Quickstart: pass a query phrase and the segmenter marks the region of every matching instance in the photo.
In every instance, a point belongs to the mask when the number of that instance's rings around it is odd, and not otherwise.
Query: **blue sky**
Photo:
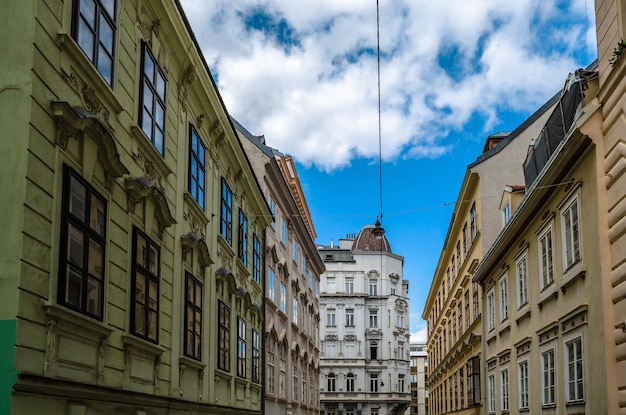
[[[379,0],[380,16],[383,183],[383,224],[394,252],[405,257],[404,278],[410,280],[411,330],[415,339],[425,340],[425,325],[420,317],[466,167],[479,156],[487,136],[499,131],[511,131],[561,88],[569,72],[588,65],[596,58],[593,0]],[[376,45],[376,0],[181,0],[230,114],[255,135],[265,135],[267,144],[295,158],[320,244],[327,244],[374,222],[379,212],[378,120]]]

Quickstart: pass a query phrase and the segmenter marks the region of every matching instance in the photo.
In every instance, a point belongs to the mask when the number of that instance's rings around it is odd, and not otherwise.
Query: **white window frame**
[[[511,206],[509,201],[508,200],[502,210],[502,226],[504,227],[510,221],[511,215]]]
[[[564,370],[565,394],[567,403],[581,403],[585,401],[585,396],[586,392],[585,387],[585,358],[584,354],[585,350],[584,341],[584,336],[580,333],[576,333],[575,335],[564,339]],[[580,341],[579,352],[580,350],[580,359],[575,359],[580,361],[580,373],[575,373],[574,374],[575,378],[573,380],[576,385],[579,381],[582,386],[581,396],[578,395],[577,387],[574,391],[574,396],[572,396],[570,388],[571,388],[572,379],[570,377],[572,376],[569,358],[569,346],[577,341]],[[578,372],[578,369],[573,369]]]
[[[529,359],[525,359],[518,361],[518,383],[519,397],[518,404],[519,410],[528,410],[530,405],[529,404],[530,395],[529,368]],[[525,367],[525,375],[522,369],[522,365],[526,366]]]
[[[580,214],[580,199],[578,193],[575,193],[561,208],[561,225],[563,256],[563,267],[565,271],[575,264],[582,260],[582,240]],[[576,214],[575,221],[577,227],[573,228],[574,222],[572,216],[571,217],[572,212]],[[572,251],[571,258],[568,258],[570,250]],[[568,225],[568,220],[573,222]],[[568,237],[569,231],[572,234]]]
[[[495,329],[495,292],[492,287],[487,294],[487,331],[490,332]]]
[[[554,283],[554,238],[553,225],[551,223],[543,229],[539,234],[538,239],[538,251],[540,283],[540,290],[542,291]],[[549,241],[549,247],[545,246],[544,240]]]
[[[354,278],[350,277],[347,277],[345,280],[345,293],[348,294],[353,294],[354,292]]]
[[[496,403],[495,374],[491,372],[488,376],[487,386],[488,392],[488,398],[487,402],[488,406],[488,413],[492,414],[496,412]]]
[[[355,325],[355,312],[354,308],[347,308],[345,311],[345,326],[348,327],[354,327]]]
[[[282,281],[281,283],[281,288],[280,309],[283,313],[287,314],[287,293],[286,286]]]
[[[501,394],[500,398],[501,410],[503,412],[510,412],[510,372],[508,367],[506,367],[501,369],[500,374],[500,383]]]
[[[328,294],[332,294],[336,293],[336,282],[335,277],[327,277],[326,280],[326,291]]]
[[[556,404],[557,390],[557,386],[558,382],[557,378],[556,363],[557,355],[555,346],[552,346],[541,351],[540,360],[541,386],[541,398],[542,406],[553,406]],[[552,353],[552,366],[551,370],[553,373],[553,379],[551,385],[546,385],[546,356]],[[546,391],[552,388],[552,401],[549,401],[546,395]],[[548,375],[550,371],[550,367],[548,367]]]
[[[529,301],[528,290],[528,257],[527,253],[526,251],[516,259],[516,283],[517,293],[518,309],[520,309],[527,305]],[[520,267],[523,263],[523,273],[520,272]]]
[[[327,326],[332,327],[336,326],[336,309],[334,308],[330,308],[328,309],[327,310]]]
[[[377,296],[378,294],[378,280],[376,279],[370,278],[369,281],[369,295],[372,296]]]
[[[507,320],[509,316],[508,299],[508,275],[505,273],[500,277],[498,285],[499,289],[500,305],[500,322]]]

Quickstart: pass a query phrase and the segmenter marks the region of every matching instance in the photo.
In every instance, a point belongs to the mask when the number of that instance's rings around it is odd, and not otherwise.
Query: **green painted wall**
[[[17,378],[17,372],[13,369],[14,347],[16,339],[16,320],[0,320],[0,415],[11,414],[11,397],[12,389],[16,382]]]

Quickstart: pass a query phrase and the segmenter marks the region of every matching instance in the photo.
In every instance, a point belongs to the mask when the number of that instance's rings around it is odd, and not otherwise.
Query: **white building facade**
[[[409,315],[408,281],[403,279],[403,257],[392,253],[388,240],[384,236],[378,240],[372,233],[374,226],[366,225],[357,236],[349,235],[340,241],[339,246],[318,246],[318,250],[326,268],[326,272],[321,275],[320,300],[320,404],[322,415],[394,415],[404,413],[410,404]]]

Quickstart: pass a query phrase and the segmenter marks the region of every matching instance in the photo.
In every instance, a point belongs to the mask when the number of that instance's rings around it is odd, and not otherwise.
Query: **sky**
[[[426,342],[426,326],[421,315],[467,165],[479,156],[488,134],[513,130],[561,88],[570,72],[593,62],[597,58],[594,0],[214,0],[180,0],[230,115],[255,135],[265,135],[266,144],[294,158],[320,244],[328,245],[374,222],[382,210],[382,221],[393,252],[404,257],[404,279],[409,280],[411,340]],[[380,131],[378,106],[377,1],[380,33]]]

